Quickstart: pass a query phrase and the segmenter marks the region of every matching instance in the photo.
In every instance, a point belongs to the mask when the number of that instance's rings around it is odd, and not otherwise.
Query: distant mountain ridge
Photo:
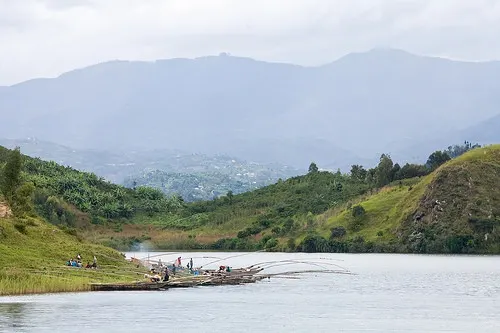
[[[444,133],[456,133],[460,140],[479,141],[474,137],[460,137],[467,135],[467,129],[499,114],[500,88],[496,81],[500,74],[500,62],[469,63],[413,55],[400,50],[378,49],[370,52],[351,54],[329,64],[317,67],[311,67],[265,62],[225,55],[188,59],[174,59],[151,62],[112,61],[69,72],[53,79],[35,79],[9,87],[0,87],[0,106],[3,116],[0,128],[3,138],[35,137],[80,149],[131,150],[175,149],[206,154],[225,154],[259,162],[274,162],[304,168],[312,161],[329,168],[346,170],[353,163],[367,164],[385,152],[402,152],[416,143],[437,138]],[[450,145],[458,142],[450,136]]]

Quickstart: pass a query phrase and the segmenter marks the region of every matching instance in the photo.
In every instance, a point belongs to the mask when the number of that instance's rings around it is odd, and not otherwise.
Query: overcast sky
[[[136,60],[150,60],[177,57],[195,57],[223,52],[265,60],[314,65],[330,62],[347,53],[367,50],[377,47],[401,48],[414,53],[443,56],[456,59],[477,60],[500,59],[500,0],[0,0],[0,85],[8,85],[36,77],[52,77],[69,70],[113,59]]]

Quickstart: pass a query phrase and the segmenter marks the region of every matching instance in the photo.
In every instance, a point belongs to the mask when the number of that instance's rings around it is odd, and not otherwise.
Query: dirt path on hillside
[[[10,216],[11,216],[12,213],[10,209],[6,204],[5,202],[0,202],[0,218],[4,218]]]

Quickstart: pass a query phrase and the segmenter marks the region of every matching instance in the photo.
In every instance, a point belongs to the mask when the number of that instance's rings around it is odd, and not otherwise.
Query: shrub
[[[271,230],[273,234],[277,235],[281,235],[282,231],[282,229],[278,226],[275,227]]]
[[[25,225],[21,223],[15,223],[14,226],[15,229],[19,232],[26,235],[27,233],[26,225]]]
[[[275,238],[270,238],[265,244],[264,248],[269,249],[276,247],[278,244],[278,240]]]
[[[352,207],[352,216],[356,218],[364,216],[366,212],[364,208],[360,205],[355,205],[357,206]]]
[[[301,243],[299,247],[300,248],[302,252],[312,253],[319,252],[329,252],[330,249],[327,240],[320,236],[316,235],[307,235]]]
[[[331,229],[331,234],[330,238],[332,239],[334,238],[338,238],[342,237],[346,235],[346,230],[344,227],[340,226],[339,227],[335,227]]]
[[[262,219],[264,220],[259,220],[259,222],[258,222],[261,227],[266,228],[270,227],[271,223],[271,221],[266,219]]]
[[[239,231],[237,235],[237,238],[241,238],[239,239],[245,238],[249,236],[250,236],[250,234],[248,230],[249,229],[244,229],[246,230]]]

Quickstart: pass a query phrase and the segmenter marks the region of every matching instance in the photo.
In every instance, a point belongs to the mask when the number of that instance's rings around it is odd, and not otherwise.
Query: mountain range
[[[500,137],[494,126],[500,122],[500,86],[496,81],[500,74],[500,62],[463,62],[414,55],[400,50],[378,49],[363,53],[350,54],[334,62],[319,67],[306,67],[288,64],[263,62],[224,54],[193,59],[173,59],[150,62],[128,61],[112,61],[65,73],[56,78],[32,80],[0,89],[0,107],[3,119],[0,123],[0,137],[17,138],[33,137],[78,149],[98,149],[123,153],[148,150],[178,150],[209,155],[222,154],[256,162],[274,162],[304,169],[312,161],[327,169],[346,169],[353,163],[372,165],[381,153],[395,154],[398,160],[425,159],[430,151],[467,140],[482,143],[498,142]]]

